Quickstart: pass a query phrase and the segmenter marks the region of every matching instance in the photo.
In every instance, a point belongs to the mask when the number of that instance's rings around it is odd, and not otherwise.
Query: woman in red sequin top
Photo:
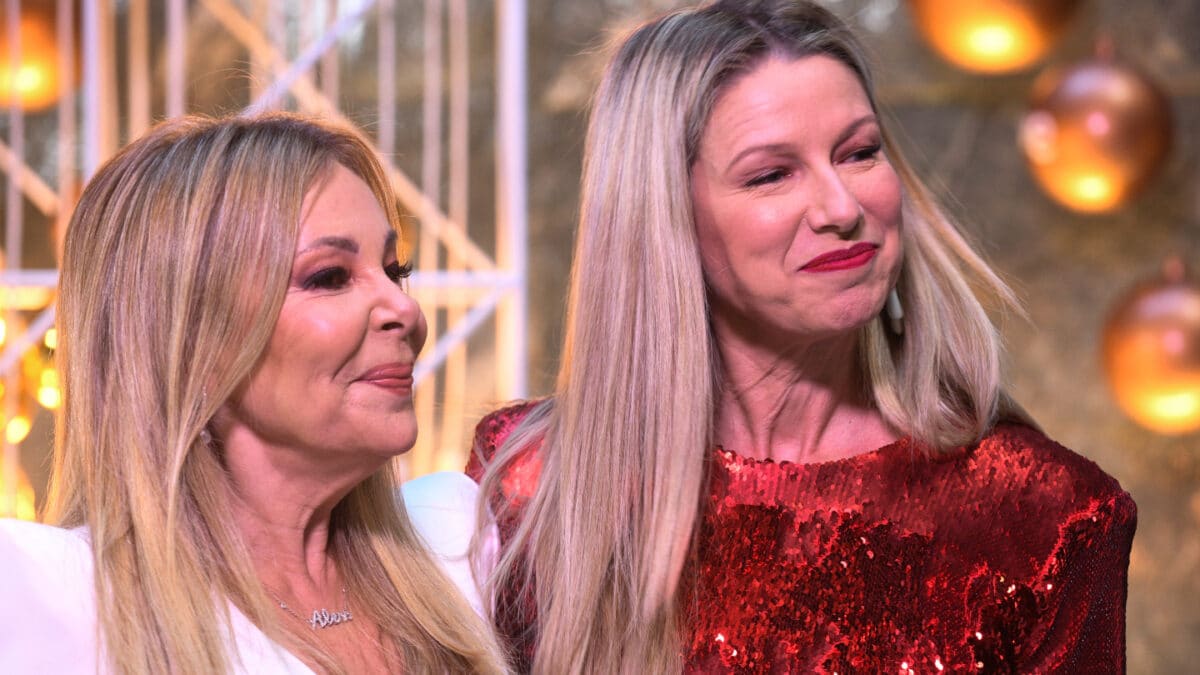
[[[860,47],[837,17],[809,2],[751,0],[682,10],[639,27],[619,44],[597,93],[589,128],[564,359],[554,397],[493,413],[479,426],[471,472],[497,518],[500,548],[489,583],[495,622],[513,648],[516,669],[541,673],[754,673],[1123,672],[1126,572],[1137,511],[1129,496],[1094,464],[1046,438],[1001,388],[999,338],[982,302],[1011,303],[1011,293],[969,246],[887,139]]]

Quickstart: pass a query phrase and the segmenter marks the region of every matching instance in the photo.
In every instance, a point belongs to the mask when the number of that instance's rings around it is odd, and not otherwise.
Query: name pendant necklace
[[[353,620],[353,614],[349,608],[346,588],[342,586],[343,610],[331,612],[324,608],[314,609],[309,619],[305,620],[274,593],[271,593],[281,609],[298,620],[308,624],[314,630],[335,626]]]

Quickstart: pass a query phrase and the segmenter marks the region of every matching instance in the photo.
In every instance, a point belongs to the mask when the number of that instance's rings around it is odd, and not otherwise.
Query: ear
[[[226,440],[237,427],[245,425],[240,403],[243,397],[244,390],[246,385],[242,384],[226,399],[219,405],[204,427],[212,439],[214,448],[223,448]]]

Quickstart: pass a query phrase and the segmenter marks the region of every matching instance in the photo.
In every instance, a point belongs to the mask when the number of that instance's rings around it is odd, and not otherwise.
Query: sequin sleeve
[[[536,609],[532,603],[531,588],[509,586],[498,589],[495,599],[493,616],[497,633],[509,652],[512,660],[511,666],[514,672],[529,672],[534,655],[536,628]],[[535,490],[540,473],[540,447],[536,445],[526,449],[503,470],[498,491],[489,496],[491,509],[496,515],[500,552],[508,545],[522,515],[522,506]],[[476,427],[472,454],[465,472],[473,479],[480,482],[491,466],[497,452],[537,403],[529,402],[498,410],[483,418]]]
[[[498,446],[502,439],[500,435],[507,425],[503,424],[505,410],[500,410],[492,413],[483,418],[476,426],[470,456],[464,471],[470,477],[478,483],[482,480],[487,465],[494,456]]]
[[[1045,605],[1039,613],[1045,623],[1034,632],[1022,670],[1026,672],[1099,673],[1121,673],[1125,671],[1125,613],[1128,563],[1136,522],[1136,506],[1127,493],[1120,492],[1107,499],[1093,501],[1087,509],[1074,515],[1060,527],[1058,545],[1046,564],[1044,593],[1038,599]]]

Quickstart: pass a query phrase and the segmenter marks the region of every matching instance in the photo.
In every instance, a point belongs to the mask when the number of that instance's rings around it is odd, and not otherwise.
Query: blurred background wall
[[[1052,437],[1098,462],[1133,495],[1140,508],[1131,564],[1128,615],[1129,672],[1196,673],[1200,643],[1200,434],[1153,432],[1131,420],[1116,403],[1100,362],[1106,318],[1135,284],[1160,277],[1164,259],[1174,255],[1200,272],[1200,4],[1191,0],[1083,0],[1043,5],[1074,5],[1046,56],[1031,65],[1001,75],[972,72],[948,63],[918,34],[914,4],[897,0],[824,0],[858,30],[875,58],[882,105],[897,124],[899,144],[1024,302],[1029,317],[1000,316],[1009,349],[1012,390]],[[380,23],[386,21],[394,35],[393,95],[383,102],[392,120],[387,156],[446,211],[457,198],[457,220],[487,255],[496,255],[497,6],[485,0],[393,0],[363,14],[362,25],[333,44],[334,64],[314,67],[310,76],[348,119],[377,141],[380,135]],[[530,0],[528,6],[528,363],[526,396],[543,396],[552,390],[559,355],[587,103],[598,78],[606,39],[647,16],[682,4],[663,0]],[[1173,131],[1168,153],[1139,194],[1104,213],[1079,213],[1060,204],[1037,185],[1019,141],[1036,79],[1050,67],[1091,60],[1098,46],[1118,63],[1136,68],[1166,95]],[[217,5],[233,7],[287,58],[294,58],[332,23],[360,4],[333,0],[182,2],[187,21],[185,79],[169,82],[169,45],[159,28],[140,38],[126,23],[133,11],[148,11],[151,26],[163,26],[167,2],[96,0],[112,15],[113,84],[114,110],[111,145],[116,147],[168,112],[171,86],[183,92],[185,110],[214,114],[234,112],[248,104],[276,76],[213,10]],[[498,385],[494,319],[488,317],[467,341],[460,384],[439,369],[418,392],[430,402],[412,473],[461,465],[473,422],[507,396]],[[52,186],[61,182],[59,119],[51,109],[25,115],[23,153],[31,168]],[[20,465],[38,499],[43,493],[52,438],[52,414],[43,406],[21,403],[32,425],[20,446]],[[45,213],[25,197],[24,266],[52,270],[62,213]],[[449,155],[451,96],[454,78],[449,53],[464,41],[465,96],[457,109],[465,121],[466,160],[455,167]],[[1188,304],[1173,296],[1178,357],[1172,364],[1183,377],[1200,378],[1200,329],[1188,328]],[[139,85],[128,77],[130,39],[143,39],[149,56],[147,121],[126,102]],[[470,304],[419,286],[413,290],[446,330]],[[439,243],[422,237],[422,214],[408,203],[408,240],[415,256]],[[451,25],[448,10],[456,6],[469,15],[453,38],[425,27],[430,12],[441,12],[434,25]],[[44,346],[26,369],[37,380],[53,352]],[[433,149],[447,160],[429,166],[430,133],[442,140]],[[452,256],[444,249],[431,266],[443,270]],[[305,110],[305,103],[293,95],[279,105]],[[84,51],[74,63],[81,69],[95,56]],[[9,114],[0,133],[11,139],[13,120]],[[37,312],[9,314],[28,324]],[[444,59],[428,68],[431,49]],[[7,1],[20,10],[39,3]],[[441,101],[430,107],[430,90]]]

